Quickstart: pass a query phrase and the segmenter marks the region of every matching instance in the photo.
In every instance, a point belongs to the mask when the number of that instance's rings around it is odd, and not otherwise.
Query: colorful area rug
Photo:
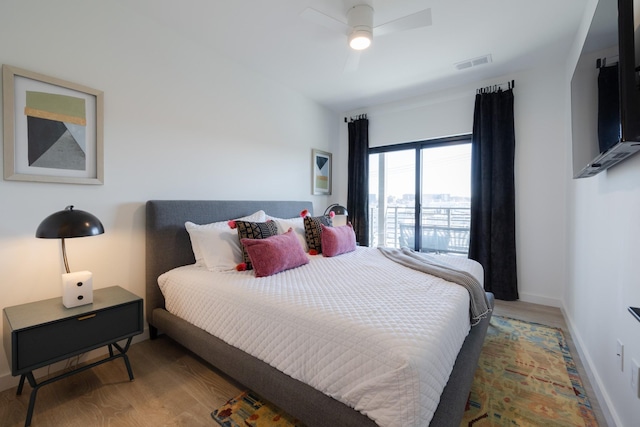
[[[304,425],[278,408],[274,405],[262,399],[257,395],[250,391],[245,391],[233,398],[220,408],[212,412],[211,416],[221,427],[304,427]]]
[[[574,363],[561,330],[547,326],[498,316],[493,316],[488,330],[461,427],[516,426],[566,426],[597,427],[597,422],[585,393]],[[223,427],[302,427],[301,423],[250,391],[245,391],[211,414],[214,420]]]
[[[482,351],[467,406],[461,426],[574,426],[597,427],[597,422],[586,395],[562,331],[557,328],[493,315]]]

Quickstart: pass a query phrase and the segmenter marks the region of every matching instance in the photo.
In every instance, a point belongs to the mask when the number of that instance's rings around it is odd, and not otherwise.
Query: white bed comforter
[[[470,328],[468,292],[461,286],[402,266],[391,261],[374,248],[359,248],[354,252],[331,258],[312,256],[308,265],[263,278],[255,278],[251,271],[210,272],[203,267],[189,266],[177,268],[160,276],[158,281],[165,298],[167,310],[280,370],[369,416],[381,426],[427,426],[432,417],[459,350]],[[482,268],[477,262],[459,257],[448,257],[447,261],[476,275],[482,283]]]

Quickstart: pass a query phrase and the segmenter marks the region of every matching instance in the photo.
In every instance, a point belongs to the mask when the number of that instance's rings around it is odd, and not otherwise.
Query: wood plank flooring
[[[240,386],[182,347],[166,337],[161,337],[153,341],[147,340],[132,346],[128,352],[136,380],[129,382],[126,369],[122,360],[113,361],[43,387],[38,392],[32,423],[33,427],[139,426],[200,426],[217,427],[216,423],[210,418],[210,412],[241,391]],[[605,422],[567,329],[566,324],[559,309],[520,302],[509,302],[497,301],[495,314],[541,323],[562,328],[578,365],[579,371],[601,426],[606,427]],[[0,393],[0,427],[18,427],[24,425],[31,387],[25,385],[22,396],[16,396],[16,387]]]
[[[75,426],[218,426],[210,417],[211,411],[239,393],[240,387],[214,370],[205,362],[168,338],[162,337],[153,341],[147,340],[132,346],[128,352],[135,378],[133,382],[129,381],[123,360],[113,361],[43,387],[38,392],[32,423],[32,427]],[[4,427],[24,425],[31,387],[25,385],[22,396],[16,396],[16,387],[0,393],[0,426]]]

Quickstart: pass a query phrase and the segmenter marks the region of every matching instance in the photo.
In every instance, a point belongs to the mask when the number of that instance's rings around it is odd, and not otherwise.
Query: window
[[[467,255],[469,244],[470,214],[470,191],[471,145],[470,136],[464,136],[369,149],[369,177],[370,241],[372,246],[407,247],[421,251]]]

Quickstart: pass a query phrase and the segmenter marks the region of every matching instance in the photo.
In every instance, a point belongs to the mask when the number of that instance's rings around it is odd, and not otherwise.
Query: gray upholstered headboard
[[[167,271],[178,266],[187,265],[195,262],[189,237],[184,225],[187,220],[199,224],[204,224],[236,218],[251,214],[259,210],[263,210],[269,215],[282,218],[290,218],[297,217],[304,208],[313,213],[313,204],[308,201],[218,201],[196,200],[151,200],[146,203],[146,310],[147,320],[151,322],[151,314],[155,308],[164,308],[164,299],[158,286],[157,281],[158,276]]]

